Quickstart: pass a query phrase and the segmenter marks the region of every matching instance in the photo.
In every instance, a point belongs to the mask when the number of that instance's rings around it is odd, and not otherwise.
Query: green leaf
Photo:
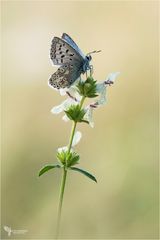
[[[43,167],[42,168],[39,172],[39,176],[40,176],[51,169],[56,168],[61,168],[61,166],[59,165],[47,165]]]
[[[88,177],[94,181],[97,182],[96,178],[91,174],[88,172],[82,169],[75,167],[70,167],[69,169],[80,172],[81,173]]]

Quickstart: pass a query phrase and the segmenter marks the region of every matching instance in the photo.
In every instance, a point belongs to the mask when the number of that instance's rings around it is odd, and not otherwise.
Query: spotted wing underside
[[[52,60],[54,65],[63,65],[67,63],[76,63],[78,62],[79,64],[84,61],[84,60],[80,54],[71,46],[64,40],[57,37],[54,37],[51,44],[50,55],[51,60]]]
[[[61,88],[66,88],[71,87],[69,86],[73,84],[72,83],[80,77],[81,72],[79,66],[75,65],[75,66],[69,63],[66,63],[66,64],[62,66],[53,74],[51,76],[49,79],[49,85],[54,88],[60,89]]]

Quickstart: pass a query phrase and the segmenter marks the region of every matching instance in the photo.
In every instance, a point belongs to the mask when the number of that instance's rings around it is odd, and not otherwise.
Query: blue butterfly
[[[91,69],[92,67],[90,64],[91,58],[90,54],[84,55],[77,45],[72,39],[70,36],[65,33],[64,32],[61,38],[57,37],[54,37],[51,44],[50,55],[51,60],[52,60],[54,65],[60,65],[60,66],[57,71],[54,74],[53,73],[49,79],[49,85],[54,88],[58,89],[63,88],[69,88],[80,76],[80,75],[85,73],[86,71]]]

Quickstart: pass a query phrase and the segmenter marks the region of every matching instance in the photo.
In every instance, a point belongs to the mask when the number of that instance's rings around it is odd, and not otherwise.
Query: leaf
[[[43,167],[42,168],[39,172],[39,176],[40,176],[51,169],[56,168],[61,168],[61,166],[59,165],[47,165]]]
[[[94,181],[97,182],[96,178],[91,174],[88,172],[82,169],[75,167],[70,167],[69,169],[80,172],[81,173],[88,177]]]

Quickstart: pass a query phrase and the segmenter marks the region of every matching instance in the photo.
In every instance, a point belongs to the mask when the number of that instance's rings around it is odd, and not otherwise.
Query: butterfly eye
[[[86,56],[86,57],[89,62],[91,60],[91,56],[89,55]]]

